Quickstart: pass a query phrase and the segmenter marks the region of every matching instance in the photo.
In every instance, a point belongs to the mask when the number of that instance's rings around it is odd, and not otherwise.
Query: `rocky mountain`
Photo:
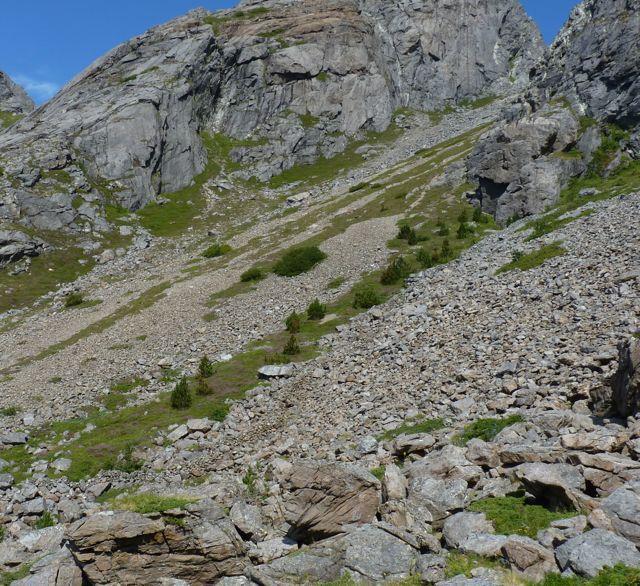
[[[35,109],[35,105],[33,101],[21,87],[11,80],[8,75],[0,70],[0,114],[2,117],[0,121],[0,127],[7,126],[11,123],[17,120],[18,116],[27,114],[31,112]]]
[[[479,185],[475,198],[485,210],[504,222],[511,218],[540,212],[557,202],[560,193],[570,178],[582,175],[592,168],[594,155],[600,171],[610,172],[630,157],[634,159],[640,158],[640,137],[638,109],[640,105],[640,85],[637,74],[640,63],[640,49],[635,41],[640,31],[640,3],[631,0],[608,2],[586,1],[577,6],[540,65],[535,69],[529,95],[509,115],[505,125],[479,144],[469,162],[470,178]]]
[[[235,9],[213,13],[199,9],[123,44],[69,83],[55,98],[0,135],[0,264],[0,360],[0,583],[16,586],[157,586],[374,586],[636,586],[640,580],[640,177],[634,113],[638,63],[632,36],[640,13],[634,1],[581,3],[541,62],[541,38],[516,1],[447,0],[388,3],[309,0],[247,0]]]
[[[228,145],[247,145],[230,153],[233,161],[245,165],[240,175],[266,179],[290,167],[344,151],[350,139],[364,131],[384,131],[399,108],[431,110],[509,90],[528,81],[528,71],[544,49],[539,33],[516,0],[408,3],[390,6],[384,2],[314,1],[267,3],[243,11],[195,12],[154,29],[114,49],[67,85],[53,100],[0,138],[0,158],[11,182],[5,184],[0,216],[29,225],[38,225],[27,210],[38,206],[39,183],[54,171],[63,171],[73,179],[53,186],[60,194],[54,210],[42,210],[47,217],[53,215],[69,228],[80,229],[90,217],[80,220],[69,202],[79,196],[100,216],[102,203],[114,203],[135,211],[160,195],[184,188],[204,169],[208,157],[201,138],[203,131],[224,137]]]

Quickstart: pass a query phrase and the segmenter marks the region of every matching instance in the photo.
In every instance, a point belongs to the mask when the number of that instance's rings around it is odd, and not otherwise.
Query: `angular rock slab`
[[[291,525],[290,536],[299,541],[306,543],[341,533],[349,526],[368,524],[374,519],[380,502],[380,482],[367,470],[348,464],[299,463],[292,466],[281,483],[284,492],[283,503],[285,519]]]
[[[193,516],[186,517],[184,527],[168,526],[161,520],[154,520],[132,512],[112,512],[100,513],[82,519],[71,525],[67,532],[68,546],[78,564],[92,584],[118,584],[159,583],[166,576],[182,579],[190,583],[211,583],[224,575],[241,575],[244,567],[242,557],[245,552],[245,546],[231,523],[220,509],[210,501],[203,501],[191,507]]]
[[[569,540],[556,550],[556,557],[561,570],[570,570],[579,575],[593,578],[606,566],[612,567],[618,564],[622,564],[631,567],[640,567],[640,554],[633,543],[615,533],[601,529],[595,529]]]

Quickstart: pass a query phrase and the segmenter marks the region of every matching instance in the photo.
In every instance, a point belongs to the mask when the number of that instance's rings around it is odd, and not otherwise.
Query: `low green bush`
[[[457,237],[459,240],[463,240],[472,235],[473,231],[469,225],[465,222],[464,223],[460,223],[459,227],[457,231]]]
[[[373,285],[365,284],[354,287],[354,296],[353,307],[356,309],[369,309],[384,302],[383,295],[375,289]]]
[[[316,321],[321,320],[325,317],[327,309],[326,305],[322,304],[317,297],[309,306],[307,310],[307,315],[309,320]]]
[[[450,260],[453,255],[453,252],[449,241],[450,240],[446,239],[442,242],[440,254],[440,259],[444,262]]]
[[[280,276],[292,277],[307,272],[327,257],[317,246],[309,246],[294,249],[287,251],[275,265],[273,269],[274,273]]]
[[[365,182],[361,182],[349,188],[349,193],[354,193],[363,189],[368,188],[369,184]]]
[[[416,254],[416,259],[420,266],[424,269],[432,268],[436,264],[435,260],[430,252],[425,248],[421,248]]]
[[[84,298],[82,294],[77,292],[72,292],[66,296],[65,301],[65,307],[68,308],[76,307],[84,303]]]
[[[209,384],[205,378],[199,377],[197,380],[196,393],[201,396],[207,396],[212,394],[212,390]]]
[[[227,253],[231,251],[231,247],[225,244],[214,243],[205,250],[202,254],[203,257],[208,259],[215,258],[222,256]]]
[[[231,408],[225,403],[221,403],[214,406],[211,412],[211,419],[218,422],[223,422],[227,416]]]
[[[265,276],[261,269],[257,267],[253,267],[242,273],[240,278],[241,282],[252,282],[262,280]]]

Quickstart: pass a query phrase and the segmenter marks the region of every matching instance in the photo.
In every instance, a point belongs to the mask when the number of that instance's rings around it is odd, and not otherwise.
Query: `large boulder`
[[[443,536],[447,544],[451,547],[456,549],[472,535],[494,533],[493,525],[487,520],[485,513],[461,512],[448,518],[445,522],[443,528]]]
[[[621,416],[625,417],[638,414],[640,406],[640,340],[636,339],[632,339],[621,343],[618,348],[619,352],[618,369],[612,384],[613,394],[613,403],[616,410]]]
[[[549,206],[555,204],[565,183],[573,176],[584,171],[586,167],[581,158],[562,154],[577,143],[580,129],[576,116],[569,110],[562,108],[549,108],[523,117],[515,122],[503,125],[479,141],[467,161],[469,178],[479,186],[472,200],[486,212],[495,216],[498,221],[505,222],[512,218],[543,212]]]
[[[576,467],[566,464],[529,463],[518,466],[514,471],[515,477],[523,484],[527,491],[531,493],[540,501],[554,507],[568,507],[580,509],[590,500],[584,493],[586,486],[585,480]]]
[[[570,539],[556,550],[556,557],[561,570],[570,570],[578,575],[593,578],[606,566],[612,567],[618,564],[625,565],[629,567],[640,567],[640,554],[634,544],[619,535],[602,529],[594,529],[588,532]]]
[[[281,485],[284,492],[283,499],[284,517],[291,526],[290,535],[295,539],[306,543],[341,533],[351,526],[370,523],[375,517],[381,498],[381,484],[370,472],[357,466],[345,464],[331,464],[308,462],[299,462],[289,467],[281,480]]]
[[[540,580],[549,573],[558,572],[553,553],[545,548],[536,541],[528,537],[513,535],[507,539],[502,548],[502,552],[505,558],[517,572],[529,579],[536,581]]]
[[[65,547],[56,552],[37,559],[29,569],[29,575],[19,580],[12,582],[12,586],[83,586],[84,582],[82,572],[80,568],[76,563],[70,551]]]
[[[131,512],[103,512],[84,518],[71,525],[67,532],[68,546],[81,570],[93,584],[132,583],[159,583],[166,575],[197,583],[209,583],[224,575],[242,574],[244,566],[242,559],[245,549],[243,542],[225,513],[211,501],[202,501],[189,507],[191,513],[184,520],[184,525],[165,524],[161,519],[153,519]]]
[[[600,502],[600,507],[607,519],[609,525],[613,531],[631,541],[636,545],[640,547],[640,481],[633,481],[617,489]]]

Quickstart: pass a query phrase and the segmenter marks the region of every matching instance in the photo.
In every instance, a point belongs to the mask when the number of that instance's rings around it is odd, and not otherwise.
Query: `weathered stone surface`
[[[612,384],[613,392],[613,402],[619,414],[624,417],[637,414],[640,406],[640,342],[636,339],[624,342],[619,345],[619,350],[618,369]]]
[[[537,581],[541,579],[547,574],[553,572],[557,572],[557,568],[553,554],[551,551],[544,548],[537,542],[527,537],[521,536],[510,536],[502,547],[503,554],[507,561],[519,572],[528,578]]]
[[[640,481],[633,481],[624,486],[619,488],[601,501],[600,506],[607,518],[613,530],[620,535],[633,542],[636,546],[640,546]]]
[[[494,533],[493,525],[487,520],[485,513],[460,512],[448,518],[445,522],[443,528],[443,536],[447,544],[453,548],[457,548],[470,536],[476,534]]]
[[[569,569],[580,576],[595,577],[603,567],[621,564],[631,567],[640,567],[640,554],[633,543],[614,533],[600,529],[594,529],[588,532],[570,539],[556,550],[556,557],[561,570]]]
[[[515,469],[515,477],[522,482],[526,489],[543,502],[553,506],[567,506],[579,509],[584,504],[587,497],[583,494],[586,487],[585,479],[574,466],[562,464],[554,464],[535,463],[531,464],[523,464]]]
[[[640,4],[635,0],[614,0],[610,2],[599,2],[595,0],[585,0],[574,9],[569,20],[552,45],[543,67],[539,68],[534,82],[551,95],[561,94],[567,96],[587,114],[599,119],[616,121],[626,127],[640,122],[640,83],[637,77],[638,65],[640,61],[640,48],[631,39],[637,38],[640,33]],[[610,55],[616,55],[616,59],[609,59]]]
[[[70,551],[65,547],[56,552],[45,556],[39,559],[31,566],[28,577],[12,582],[13,586],[82,586],[84,582],[82,572],[80,568],[76,563]]]
[[[87,517],[71,525],[67,533],[70,548],[77,562],[91,581],[96,584],[123,583],[136,583],[142,581],[158,581],[168,574],[178,578],[206,582],[223,576],[241,573],[243,565],[241,557],[246,549],[231,523],[220,509],[208,501],[202,501],[189,508],[195,519],[187,518],[184,527],[177,527],[130,512],[102,513]]]
[[[291,526],[290,535],[301,542],[308,542],[343,532],[350,525],[359,525],[369,523],[374,519],[380,500],[380,482],[366,470],[352,465],[304,463],[300,462],[292,466],[290,470],[281,483],[285,492],[283,503],[285,517]]]
[[[35,105],[33,101],[27,94],[22,87],[17,84],[5,73],[0,70],[0,112],[6,112],[20,115],[29,113],[35,109]],[[0,122],[0,131],[3,125]]]

